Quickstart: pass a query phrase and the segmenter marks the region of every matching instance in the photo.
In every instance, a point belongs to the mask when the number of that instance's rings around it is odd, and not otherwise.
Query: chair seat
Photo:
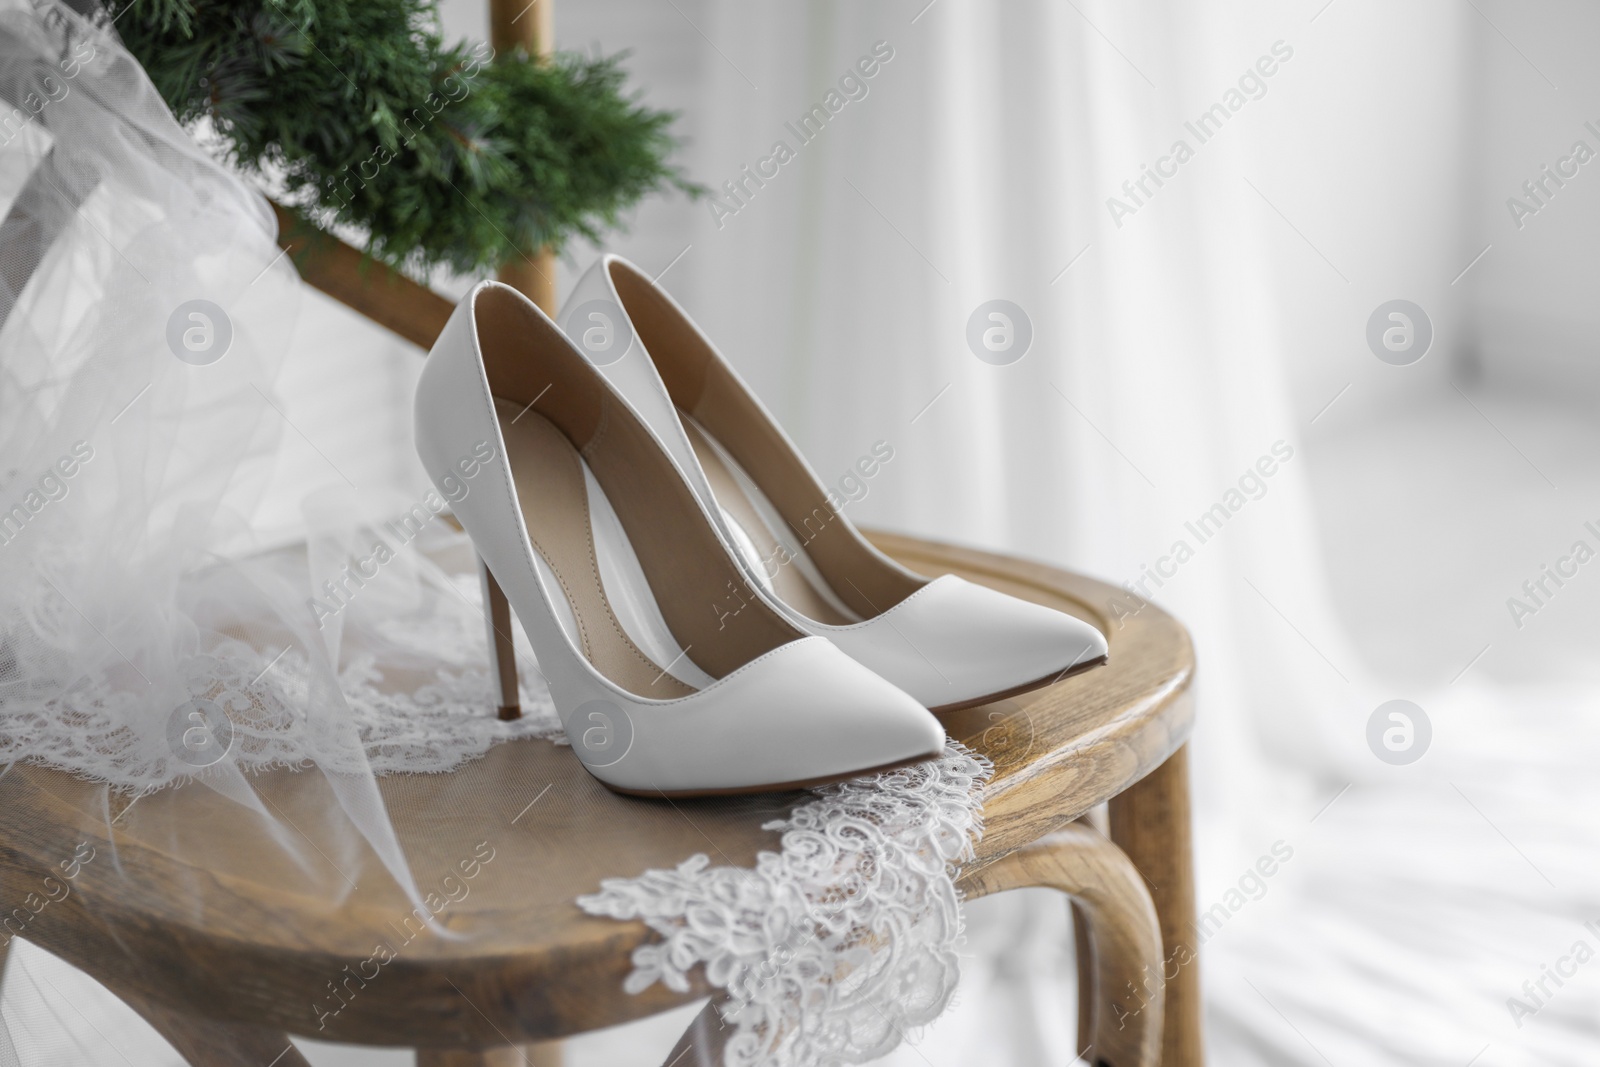
[[[269,806],[309,843],[307,870],[284,869],[282,849],[261,847],[262,819],[202,787],[169,788],[134,803],[61,772],[19,765],[0,781],[0,893],[19,900],[85,840],[97,850],[65,897],[34,916],[23,935],[109,984],[212,1018],[274,1027],[319,1039],[377,1045],[478,1048],[560,1037],[656,1013],[708,992],[672,993],[658,985],[637,996],[622,992],[632,950],[656,937],[642,924],[588,916],[572,902],[610,876],[631,876],[705,851],[714,863],[752,866],[758,851],[777,847],[777,835],[760,827],[809,797],[803,793],[680,801],[627,799],[606,791],[564,749],[542,741],[512,741],[449,774],[385,776],[379,786],[419,890],[445,901],[442,924],[465,937],[445,938],[405,922],[411,907],[372,851],[352,832],[324,775],[277,771],[252,779]],[[984,804],[986,829],[975,866],[982,866],[1053,831],[1145,777],[1183,744],[1191,726],[1192,651],[1184,628],[1152,605],[1115,627],[1103,611],[1120,590],[1052,567],[881,533],[872,538],[889,553],[924,574],[954,573],[1089,619],[1109,634],[1109,662],[1027,695],[940,716],[950,734],[996,763]],[[176,857],[207,856],[203,868]]]

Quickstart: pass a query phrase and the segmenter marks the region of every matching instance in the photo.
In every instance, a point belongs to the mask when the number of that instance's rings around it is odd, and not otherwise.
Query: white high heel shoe
[[[738,552],[750,581],[778,601],[793,624],[832,643],[936,712],[971,706],[1034,689],[1107,657],[1107,640],[1094,626],[1076,618],[948,575],[931,580],[902,567],[872,546],[834,505],[814,472],[752,392],[678,304],[638,268],[620,257],[606,254],[585,274],[558,318],[563,328],[650,424]]]
[[[743,576],[704,509],[646,424],[533,303],[510,287],[485,281],[458,306],[426,361],[415,399],[416,437],[420,458],[485,561],[486,611],[505,704],[515,705],[515,672],[510,660],[508,603],[526,630],[574,751],[594,776],[616,791],[646,795],[696,795],[783,789],[832,781],[931,758],[944,750],[943,727],[917,702],[820,638],[806,636],[764,600],[752,599],[734,616],[716,608]]]

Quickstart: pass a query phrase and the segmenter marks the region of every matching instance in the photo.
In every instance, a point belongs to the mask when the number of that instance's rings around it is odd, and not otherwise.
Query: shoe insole
[[[560,594],[553,605],[565,632],[597,671],[624,689],[645,698],[669,699],[688,695],[714,680],[696,666],[668,629],[633,548],[605,492],[567,437],[545,417],[508,401],[496,399],[496,407],[519,502],[547,591]]]
[[[806,552],[802,538],[806,532],[794,530],[728,450],[687,412],[679,410],[680,419],[723,513],[733,528],[736,546],[756,574],[765,578],[766,588],[804,616],[824,624],[847,625],[863,621],[842,602]],[[830,512],[827,521],[843,521]]]

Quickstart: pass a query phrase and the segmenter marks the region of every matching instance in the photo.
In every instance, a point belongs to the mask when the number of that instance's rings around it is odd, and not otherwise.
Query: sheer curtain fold
[[[1387,14],[1351,5],[1007,3],[942,0],[934,4],[703,5],[693,11],[717,51],[699,48],[702,82],[691,168],[730,210],[696,209],[691,249],[669,280],[828,478],[876,440],[892,442],[895,457],[849,507],[855,520],[1035,556],[1133,587],[1120,611],[1149,598],[1189,626],[1199,655],[1199,725],[1192,744],[1200,818],[1202,910],[1234,898],[1241,873],[1280,842],[1297,856],[1264,903],[1206,943],[1215,1034],[1230,1062],[1322,1062],[1252,990],[1251,979],[1328,1053],[1379,1062],[1448,1062],[1468,1032],[1518,1055],[1571,1055],[1581,1030],[1561,1020],[1531,1043],[1504,1010],[1534,943],[1584,914],[1575,897],[1481,859],[1486,848],[1517,864],[1469,793],[1527,829],[1551,788],[1590,794],[1576,769],[1594,755],[1589,695],[1557,680],[1517,693],[1473,673],[1408,688],[1369,669],[1337,608],[1315,489],[1339,420],[1401,418],[1420,404],[1450,401],[1453,352],[1470,343],[1458,315],[1459,227],[1472,13],[1433,5]],[[1439,352],[1402,377],[1370,357],[1359,332],[1373,305],[1411,293],[1434,313]],[[1411,698],[1433,716],[1433,748],[1411,767],[1388,765],[1368,746],[1368,716],[1393,697]],[[1004,367],[980,361],[964,340],[969,315],[997,297],[1022,307],[1034,330],[1027,355]],[[850,99],[804,142],[792,127],[876,41],[893,46],[864,99]],[[1396,1041],[1370,1014],[1382,996],[1453,1023]],[[774,178],[735,201],[721,182],[770,152],[776,138],[796,149]],[[1198,136],[1192,123],[1236,89],[1238,107]],[[1593,839],[1579,808],[1563,804],[1554,818],[1577,840]],[[1489,899],[1507,902],[1503,923],[1486,914]],[[1418,977],[1454,968],[1448,984]],[[1446,913],[1472,932],[1454,938]]]
[[[696,172],[713,178],[766,151],[772,137],[794,141],[791,118],[825,97],[840,72],[882,40],[894,49],[862,100],[849,102],[776,178],[720,224],[706,213],[682,270],[698,313],[813,456],[824,478],[879,438],[895,446],[895,459],[854,508],[855,518],[1051,559],[1137,588],[1108,612],[1137,610],[1139,590],[1183,616],[1201,641],[1209,713],[1199,743],[1218,749],[1204,767],[1224,767],[1264,736],[1290,756],[1326,748],[1316,714],[1303,711],[1286,737],[1254,724],[1241,672],[1284,663],[1304,669],[1303,649],[1255,620],[1233,561],[1249,560],[1259,590],[1310,610],[1302,621],[1333,660],[1343,640],[1321,585],[1323,570],[1306,496],[1301,429],[1283,382],[1282,342],[1251,193],[1237,178],[1245,149],[1221,138],[1118,227],[1104,204],[1122,185],[1184,133],[1181,118],[1215,66],[1202,46],[1205,16],[1172,7],[1142,11],[948,3],[918,14],[896,8],[714,9],[722,49],[763,71],[758,94],[726,63],[707,66],[708,134],[696,143]],[[1015,302],[1031,321],[1033,343],[1021,360],[1001,367],[980,361],[964,340],[969,315],[992,298]],[[1294,457],[1213,544],[1185,530],[1277,444]],[[1195,553],[1162,585],[1149,572],[1182,539]]]

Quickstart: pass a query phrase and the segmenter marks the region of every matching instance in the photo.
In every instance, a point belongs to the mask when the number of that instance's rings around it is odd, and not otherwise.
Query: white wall
[[[1478,246],[1493,245],[1472,277],[1471,316],[1485,381],[1496,388],[1592,406],[1600,397],[1600,354],[1595,339],[1600,326],[1600,260],[1595,241],[1600,232],[1600,136],[1585,123],[1600,127],[1600,73],[1592,59],[1593,42],[1600,37],[1600,6],[1575,0],[1526,5],[1501,2],[1481,5],[1487,19],[1475,16],[1476,73],[1471,101],[1477,141],[1465,179],[1470,197],[1466,219]],[[1552,167],[1581,140],[1597,155],[1560,189],[1550,182],[1544,206],[1534,205],[1521,186]],[[1515,220],[1506,202],[1513,197],[1538,208],[1536,215]]]
[[[299,536],[300,499],[319,488],[346,486],[346,477],[363,491],[398,493],[415,498],[427,488],[412,447],[411,399],[423,352],[308,287],[303,294],[295,339],[274,394],[288,421],[270,487],[255,521],[268,539]],[[558,44],[564,49],[610,53],[633,48],[627,63],[630,90],[641,90],[651,106],[682,111],[676,130],[692,143],[703,115],[698,96],[704,42],[672,5],[638,0],[561,4],[557,21]],[[654,197],[635,210],[607,247],[631,257],[653,273],[662,270],[686,247],[693,206],[683,196]],[[446,0],[443,7],[446,34],[480,40],[487,36],[487,8],[483,0]],[[561,292],[566,292],[598,252],[580,244],[571,248],[560,266]],[[442,292],[459,295],[475,280],[441,273],[431,283]],[[691,276],[681,262],[663,281],[688,289]],[[676,0],[678,7],[695,18],[707,17],[702,0]]]

